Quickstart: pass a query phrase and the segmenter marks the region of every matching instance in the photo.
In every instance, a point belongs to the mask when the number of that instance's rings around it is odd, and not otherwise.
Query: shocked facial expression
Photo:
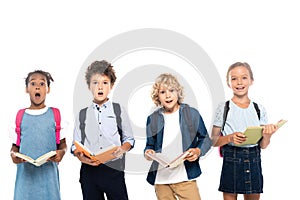
[[[158,97],[161,104],[164,108],[165,109],[165,113],[171,113],[175,112],[179,108],[178,99],[178,94],[177,90],[173,88],[169,88],[164,86],[161,86],[158,93]]]
[[[242,66],[240,66],[232,69],[229,74],[228,85],[233,91],[234,95],[239,96],[243,96],[248,94],[248,90],[251,85],[252,85],[253,81],[250,76],[250,74],[247,68]]]
[[[39,109],[45,107],[45,103],[46,95],[47,94],[50,92],[50,87],[48,87],[46,78],[44,75],[37,73],[35,73],[31,75],[29,79],[28,84],[26,87],[26,92],[29,94],[31,103],[31,108],[34,109],[34,108]]]
[[[112,84],[111,86],[111,81],[109,77],[105,75],[99,74],[94,74],[91,78],[89,89],[92,93],[94,100],[94,102],[98,104],[99,105],[101,105],[107,101],[108,99],[107,97],[113,86]]]

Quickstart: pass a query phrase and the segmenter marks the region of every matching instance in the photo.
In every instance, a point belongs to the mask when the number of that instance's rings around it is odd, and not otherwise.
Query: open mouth
[[[244,90],[246,88],[244,87],[240,87],[236,88],[236,90]]]
[[[98,92],[98,95],[103,95],[103,92]]]
[[[168,100],[170,101],[166,101],[166,103],[172,103],[173,100]]]
[[[35,93],[35,97],[40,97],[42,95],[39,93]]]

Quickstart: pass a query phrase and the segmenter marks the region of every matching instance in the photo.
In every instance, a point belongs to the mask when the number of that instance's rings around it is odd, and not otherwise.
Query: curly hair
[[[152,100],[156,106],[160,106],[161,104],[161,103],[158,96],[160,87],[163,86],[168,88],[172,88],[176,90],[178,94],[178,102],[180,105],[183,101],[184,97],[183,90],[183,86],[181,86],[177,78],[173,75],[169,73],[165,73],[160,75],[156,78],[156,80],[151,91],[151,96]]]
[[[103,61],[95,61],[89,65],[86,71],[85,75],[85,79],[88,86],[90,85],[91,78],[94,74],[98,74],[105,75],[109,77],[112,85],[115,83],[116,79],[115,71],[110,63],[105,60],[101,60]]]

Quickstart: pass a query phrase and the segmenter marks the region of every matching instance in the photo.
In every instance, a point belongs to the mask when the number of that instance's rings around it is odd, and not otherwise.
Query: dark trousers
[[[117,169],[112,166],[117,166],[122,164],[122,160],[119,159],[110,163],[111,165],[102,164],[96,167],[84,164],[82,164],[80,172],[80,180],[83,197],[84,200],[105,200],[104,193],[108,200],[128,200],[127,188],[126,188],[124,171]]]

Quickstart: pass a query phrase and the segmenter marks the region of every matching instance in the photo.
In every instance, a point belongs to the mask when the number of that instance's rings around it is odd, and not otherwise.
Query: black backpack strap
[[[158,127],[158,119],[159,111],[157,110],[158,111],[154,111],[154,113],[153,113],[150,125],[151,133],[152,131],[152,136],[156,136],[157,135]]]
[[[192,140],[195,132],[195,130],[193,124],[193,123],[190,111],[190,106],[187,104],[185,104],[185,106],[182,111],[183,115],[183,116],[185,120],[188,125],[189,130],[191,138]]]
[[[120,135],[121,142],[122,144],[122,125],[121,112],[121,108],[119,103],[114,103],[113,101],[112,105],[113,103],[113,109],[116,116],[116,119],[118,131]]]
[[[258,116],[259,121],[260,119],[260,110],[257,103],[253,102],[253,104]]]
[[[230,108],[229,107],[229,100],[225,102],[224,110],[223,115],[223,122],[221,130],[222,130],[223,132],[224,128],[227,118],[228,113]]]
[[[86,115],[87,107],[82,109],[81,108],[79,115],[79,119],[80,125],[79,127],[81,131],[81,142],[83,145],[86,137],[85,130],[85,125]]]
[[[223,123],[221,129],[222,131],[221,130],[220,134],[223,135],[222,132],[224,130],[225,125],[227,118],[228,113],[230,108],[229,105],[230,101],[229,100],[225,102],[223,114]],[[220,157],[224,157],[223,156],[222,146],[219,146],[219,153]]]

